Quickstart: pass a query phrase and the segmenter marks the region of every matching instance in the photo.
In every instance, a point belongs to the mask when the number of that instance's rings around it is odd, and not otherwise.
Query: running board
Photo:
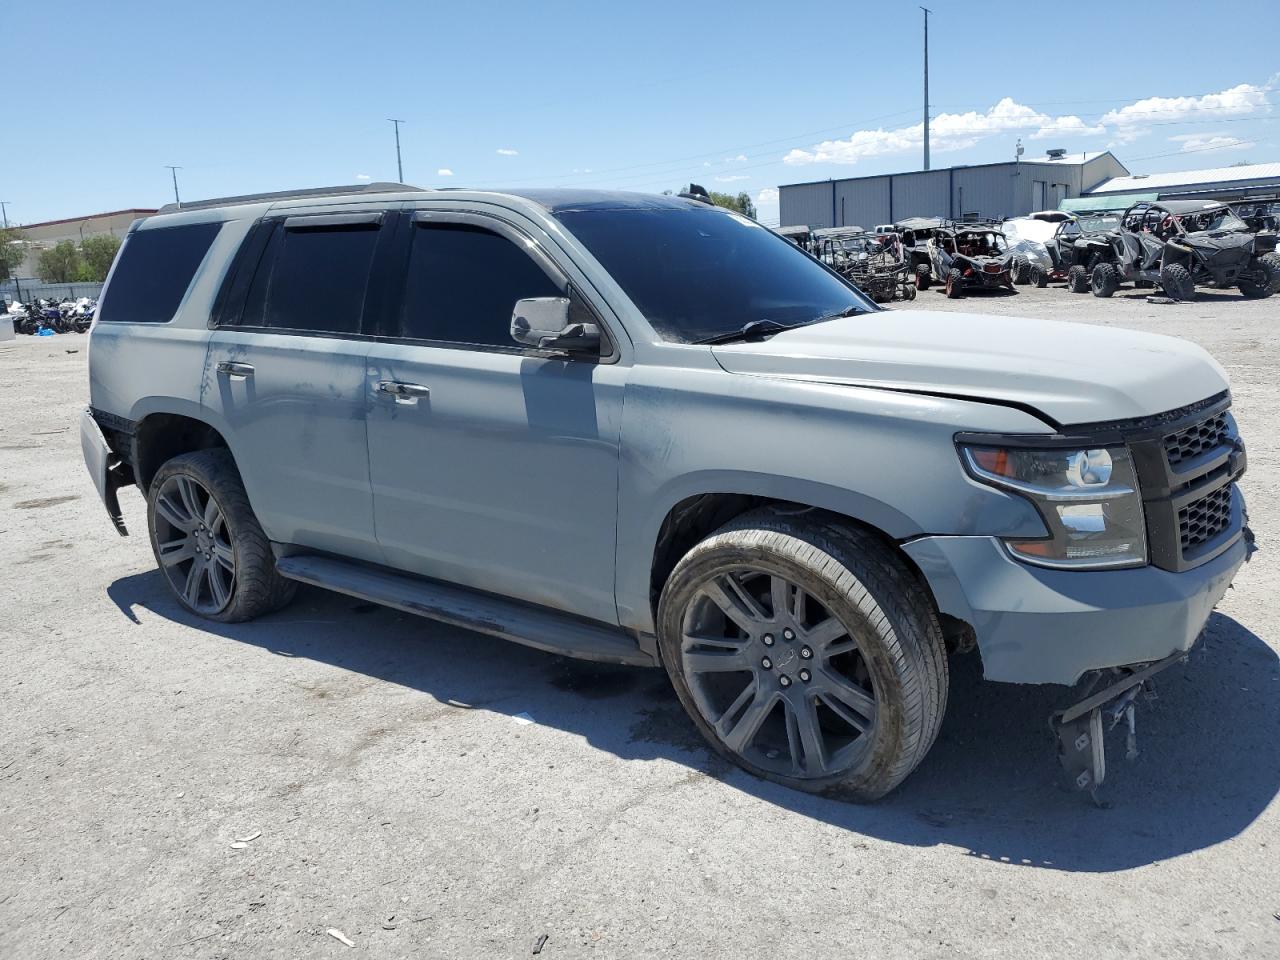
[[[451,585],[325,557],[298,555],[279,558],[276,563],[278,572],[286,578],[324,588],[445,623],[524,644],[548,652],[599,662],[655,667],[655,660],[641,649],[635,640],[618,628],[598,625],[513,601]]]

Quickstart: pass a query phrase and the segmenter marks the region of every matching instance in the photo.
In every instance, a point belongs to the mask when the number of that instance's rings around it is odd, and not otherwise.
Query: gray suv
[[[1082,788],[1101,782],[1103,720],[1119,721],[1148,677],[1188,652],[1248,551],[1239,478],[1245,467],[1224,372],[1200,347],[1175,339],[1097,326],[878,308],[839,275],[756,222],[693,199],[585,191],[462,192],[372,185],[171,206],[134,224],[110,274],[90,339],[91,406],[81,422],[85,460],[112,519],[125,532],[116,490],[132,483],[144,494],[155,559],[180,605],[212,621],[247,621],[289,604],[298,583],[312,584],[573,657],[665,668],[693,722],[717,751],[753,774],[799,788],[866,801],[894,789],[922,760],[937,736],[948,698],[948,656],[977,650],[987,679],[1020,684],[1091,684],[1091,696],[1057,715],[1064,761]]]

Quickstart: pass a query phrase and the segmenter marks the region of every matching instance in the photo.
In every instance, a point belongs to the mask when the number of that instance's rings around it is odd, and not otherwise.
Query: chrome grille
[[[1212,540],[1229,527],[1231,521],[1233,484],[1227,484],[1181,509],[1178,513],[1180,544],[1184,554]]]
[[[1226,442],[1228,429],[1227,424],[1227,412],[1223,412],[1177,432],[1166,436],[1163,441],[1170,466],[1175,469],[1181,464],[1221,445]]]

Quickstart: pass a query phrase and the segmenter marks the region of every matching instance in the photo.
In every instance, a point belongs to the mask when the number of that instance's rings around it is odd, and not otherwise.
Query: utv
[[[1197,285],[1224,288],[1236,286],[1246,298],[1264,298],[1280,290],[1280,255],[1276,255],[1276,236],[1268,234],[1254,234],[1225,202],[1182,200],[1182,201],[1138,202],[1124,212],[1119,230],[1109,235],[1110,250],[1107,258],[1093,267],[1089,280],[1095,297],[1111,297],[1123,281],[1148,282],[1160,286],[1167,297],[1176,300],[1192,300]]]
[[[853,228],[831,228],[814,231],[812,254],[850,281],[877,303],[915,299],[916,289],[909,275],[900,239],[895,234],[877,234]]]
[[[1091,271],[1098,263],[1111,258],[1112,245],[1111,238],[1119,226],[1120,219],[1117,214],[1102,213],[1078,217],[1060,224],[1046,247],[1053,266],[1047,277],[1031,277],[1029,281],[1038,286],[1044,286],[1050,280],[1065,280],[1070,291],[1074,293],[1089,292]]]
[[[810,227],[801,225],[774,228],[774,232],[795,244],[806,251],[810,249],[812,234]]]
[[[899,221],[893,225],[893,229],[900,237],[909,274],[914,278],[916,289],[927,290],[930,286],[933,278],[931,261],[927,245],[928,241],[948,223],[941,218],[921,218],[917,217]]]
[[[975,226],[952,225],[938,229],[927,244],[933,272],[944,281],[946,297],[953,299],[963,298],[968,290],[1004,288],[1014,291],[1011,269],[1013,260],[1004,234],[992,225],[983,224]]]

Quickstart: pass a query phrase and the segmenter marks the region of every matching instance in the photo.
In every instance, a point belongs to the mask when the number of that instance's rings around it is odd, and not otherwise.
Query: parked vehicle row
[[[27,304],[14,301],[7,306],[4,315],[10,319],[15,333],[30,335],[47,335],[73,332],[84,333],[90,328],[97,306],[97,301],[89,298],[67,299],[60,301],[39,299]]]
[[[866,232],[858,228],[818,229],[783,227],[783,234],[843,273],[866,291],[874,279],[850,269],[851,262],[832,250],[832,242],[867,244],[866,237],[887,248],[896,240],[901,252],[904,273],[920,291],[941,283],[948,298],[960,298],[973,291],[1064,283],[1069,291],[1109,298],[1125,285],[1156,289],[1175,302],[1194,299],[1196,287],[1236,288],[1247,298],[1264,298],[1280,292],[1280,255],[1277,251],[1276,220],[1271,204],[1253,204],[1242,217],[1228,204],[1216,201],[1181,200],[1135,203],[1122,213],[1075,214],[1048,210],[999,222],[969,223],[936,218],[910,218]],[[899,297],[877,296],[882,301]]]

